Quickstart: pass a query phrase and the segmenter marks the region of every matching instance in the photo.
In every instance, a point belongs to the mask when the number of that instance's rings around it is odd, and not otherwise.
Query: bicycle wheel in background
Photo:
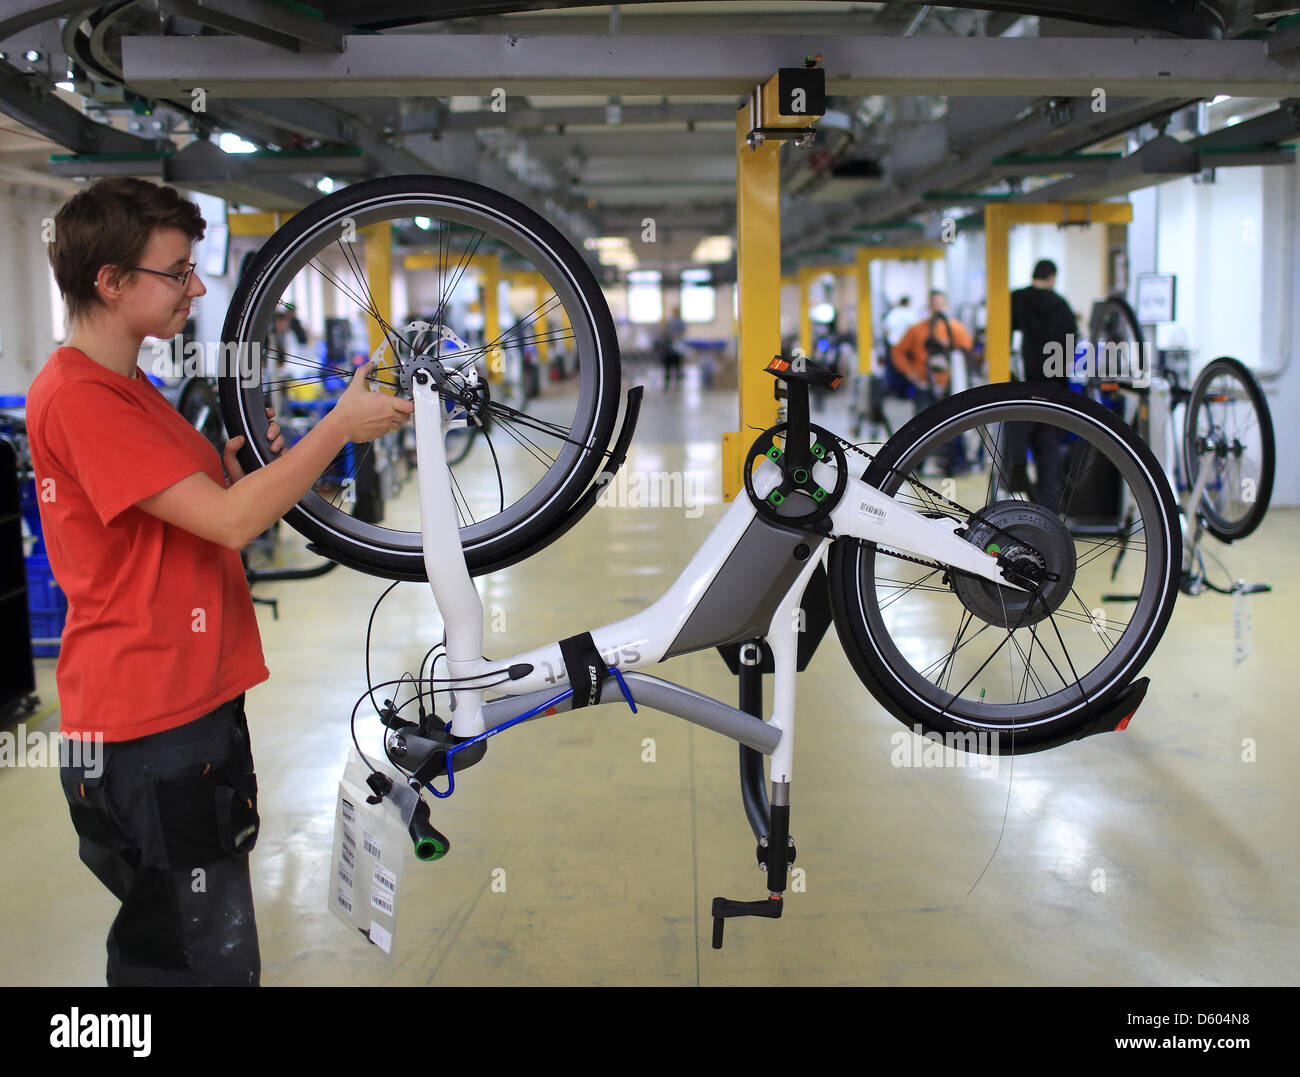
[[[1195,381],[1188,400],[1184,428],[1184,455],[1189,485],[1194,487],[1200,474],[1204,451],[1212,451],[1211,475],[1196,511],[1206,528],[1219,540],[1230,543],[1250,535],[1263,519],[1271,498],[1275,468],[1275,439],[1269,408],[1257,380],[1245,365],[1232,357],[1219,357],[1207,364]]]
[[[1096,305],[1092,313],[1089,326],[1089,337],[1099,361],[1103,358],[1116,355],[1116,349],[1122,345],[1123,349],[1118,353],[1131,360],[1132,355],[1142,356],[1145,346],[1144,337],[1136,316],[1130,305],[1120,296],[1110,296]]]
[[[447,375],[446,397],[455,396],[480,417],[491,417],[487,450],[468,454],[451,470],[465,557],[473,574],[503,567],[539,547],[570,514],[607,457],[618,411],[620,366],[614,326],[599,285],[577,251],[554,227],[527,207],[487,187],[440,177],[418,175],[381,178],[349,186],[306,207],[268,240],[244,274],[230,305],[223,336],[236,368],[221,371],[221,398],[228,429],[249,439],[241,459],[247,471],[270,461],[264,402],[269,392],[351,378],[352,364],[325,363],[306,354],[282,354],[274,372],[257,360],[276,310],[288,304],[291,294],[323,294],[323,311],[353,311],[383,342],[370,353],[382,361],[371,378],[372,388],[409,395],[412,364],[436,360]],[[347,445],[319,483],[284,518],[334,559],[380,577],[426,580],[415,483],[378,524],[357,519],[345,491],[370,445]],[[525,354],[563,348],[570,377],[550,383],[522,409],[497,399],[498,372],[522,367]],[[474,344],[492,296],[469,298],[472,282],[492,257],[502,277],[528,283],[524,301],[502,310],[496,337]],[[374,295],[367,266],[400,265],[409,256],[407,303],[429,311],[421,321],[387,316],[388,297]],[[473,366],[491,375],[473,392],[462,375]],[[329,410],[316,404],[313,422]]]
[[[206,377],[192,377],[183,384],[177,403],[177,409],[215,448],[219,457],[223,454],[226,437],[221,415],[220,404],[216,389]]]
[[[944,565],[893,552],[872,542],[839,539],[832,546],[828,563],[833,615],[844,650],[863,683],[900,720],[940,734],[997,734],[992,753],[1034,751],[1073,739],[1137,674],[1164,632],[1177,595],[1182,543],[1173,493],[1148,448],[1104,407],[1055,386],[993,385],[960,393],[920,413],[887,443],[867,469],[864,480],[912,508],[963,529],[963,537],[1038,581],[1036,595],[958,573]],[[1085,495],[1097,473],[1116,470],[1134,509],[1132,519],[1105,534],[1073,522],[1075,495]],[[983,447],[984,459],[974,470],[951,480],[919,478],[922,461],[959,452],[972,433]],[[1111,578],[1109,555],[1126,546],[1118,581]],[[1132,604],[1107,602],[1102,596],[1118,590],[1138,596]],[[1022,431],[1021,449],[1008,449]]]

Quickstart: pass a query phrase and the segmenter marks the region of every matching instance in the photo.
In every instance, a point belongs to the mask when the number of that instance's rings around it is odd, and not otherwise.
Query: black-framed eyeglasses
[[[196,267],[196,262],[190,262],[187,269],[183,274],[178,274],[146,268],[141,266],[129,267],[133,270],[137,270],[168,278],[179,282],[182,288],[186,286]]]

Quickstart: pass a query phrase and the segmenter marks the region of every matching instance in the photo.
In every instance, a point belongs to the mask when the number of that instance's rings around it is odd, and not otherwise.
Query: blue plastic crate
[[[53,576],[46,556],[34,554],[26,557],[27,586],[31,639],[60,639],[66,622],[67,604],[66,598]],[[53,657],[59,655],[59,644],[37,644],[33,643],[33,657]]]

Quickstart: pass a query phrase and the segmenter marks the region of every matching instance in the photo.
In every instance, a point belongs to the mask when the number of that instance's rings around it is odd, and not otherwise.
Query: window
[[[648,270],[639,270],[628,273],[628,306],[629,320],[635,324],[656,324],[662,322],[664,314],[663,309],[661,275],[658,271]]]
[[[681,275],[680,308],[682,321],[688,324],[712,323],[716,314],[715,290],[711,282],[711,272],[703,269],[689,269],[683,271]]]

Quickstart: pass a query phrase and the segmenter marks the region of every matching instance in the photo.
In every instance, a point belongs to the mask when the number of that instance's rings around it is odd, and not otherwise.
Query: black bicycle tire
[[[1096,345],[1105,313],[1109,311],[1118,312],[1127,323],[1132,335],[1131,343],[1136,345],[1140,356],[1145,349],[1145,340],[1141,326],[1131,305],[1120,295],[1113,295],[1100,302],[1092,313],[1089,323],[1089,338],[1091,343]]]
[[[220,456],[224,450],[225,438],[225,427],[218,392],[205,377],[197,376],[189,378],[183,385],[177,399],[177,409],[214,448]],[[210,423],[215,429],[207,430],[190,412],[190,406],[195,399],[202,399],[211,410],[215,423]]]
[[[549,259],[546,268],[562,276],[577,298],[596,352],[591,358],[593,405],[571,467],[545,495],[546,503],[503,536],[490,535],[463,548],[470,573],[479,575],[547,544],[547,533],[560,525],[595,479],[614,436],[619,404],[621,365],[614,323],[598,282],[580,254],[558,230],[534,211],[498,191],[462,180],[422,175],[405,175],[362,181],[316,201],[295,215],[265,242],[242,276],[229,307],[222,337],[227,348],[248,343],[241,334],[262,315],[253,306],[274,267],[290,259],[296,247],[311,241],[323,225],[346,218],[359,204],[372,210],[408,198],[446,199],[460,209],[525,234]],[[302,505],[311,492],[283,517],[324,555],[364,572],[384,578],[420,581],[428,578],[419,544],[398,545],[375,540],[363,545],[325,523]],[[245,392],[237,371],[223,370],[218,380],[226,428],[248,439],[239,459],[247,472],[263,465],[267,450],[265,432],[255,421],[251,430],[245,418],[257,412],[243,397]]]
[[[1276,452],[1275,435],[1267,402],[1256,378],[1243,362],[1228,356],[1220,356],[1208,363],[1199,374],[1188,397],[1183,434],[1184,467],[1189,487],[1194,485],[1193,460],[1194,423],[1200,397],[1219,371],[1229,371],[1244,385],[1259,422],[1262,456],[1259,483],[1251,510],[1236,525],[1229,525],[1210,507],[1205,499],[1194,509],[1208,531],[1222,542],[1229,543],[1241,540],[1253,533],[1261,523],[1270,503],[1275,477]]]
[[[1106,684],[1060,715],[1014,726],[1014,751],[1033,752],[1075,739],[1136,677],[1164,634],[1178,594],[1182,542],[1174,496],[1152,452],[1133,432],[1102,406],[1064,388],[1048,385],[999,384],[974,388],[945,399],[910,420],[880,451],[861,477],[873,487],[886,488],[891,477],[903,481],[892,471],[896,464],[923,442],[926,434],[973,409],[999,403],[1037,399],[1072,406],[1113,436],[1130,452],[1147,478],[1162,517],[1165,552],[1159,573],[1160,585],[1155,611],[1140,645]],[[875,698],[903,724],[938,734],[982,734],[1000,730],[997,725],[979,724],[940,710],[917,696],[884,659],[860,610],[857,584],[863,550],[874,545],[841,539],[832,544],[827,563],[833,620],[842,646],[856,673]]]

